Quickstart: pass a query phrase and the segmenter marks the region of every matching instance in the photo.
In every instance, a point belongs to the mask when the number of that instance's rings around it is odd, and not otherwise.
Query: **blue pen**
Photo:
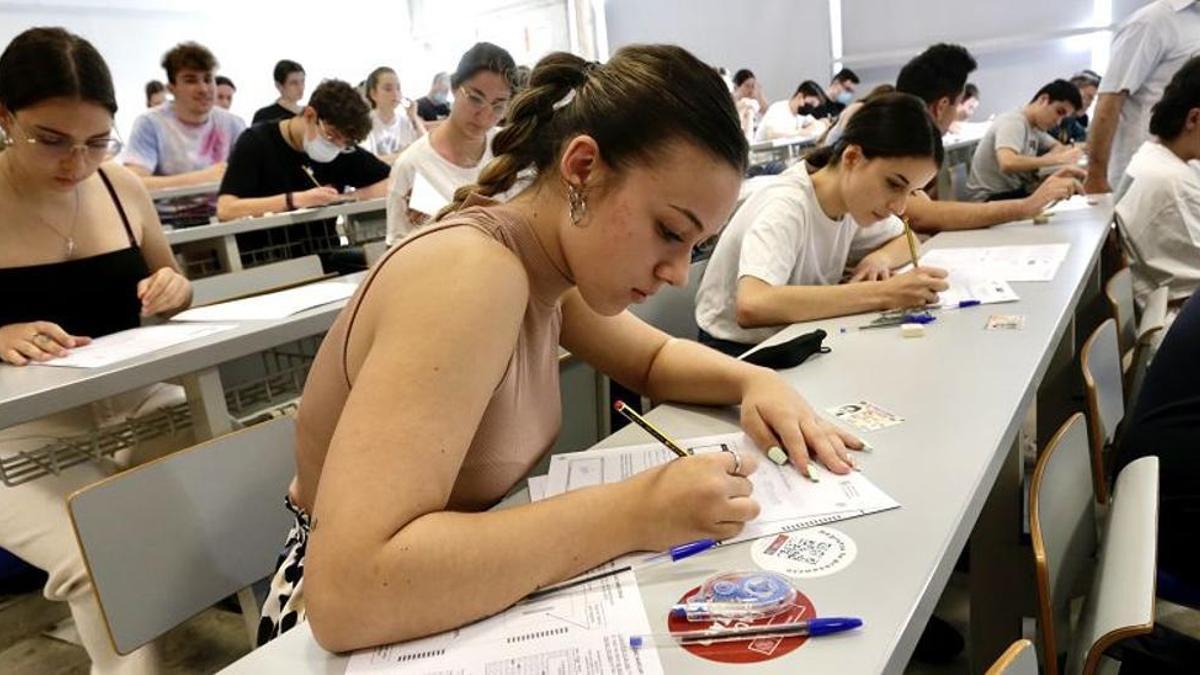
[[[963,300],[957,303],[956,307],[960,309],[980,305],[981,301],[977,299],[969,299],[967,300]]]
[[[652,556],[641,562],[633,565],[628,565],[592,575],[568,581],[540,589],[526,596],[526,600],[535,598],[595,581],[619,574],[626,571],[638,571],[665,562],[676,562],[700,553],[716,546],[717,542],[713,539],[706,538],[672,547],[666,551]]]
[[[852,617],[829,617],[786,623],[727,627],[716,624],[702,630],[647,634],[629,636],[629,646],[635,649],[650,645],[661,646],[686,645],[699,643],[703,644],[803,636],[815,637],[840,633],[861,627],[863,623],[861,619]]]

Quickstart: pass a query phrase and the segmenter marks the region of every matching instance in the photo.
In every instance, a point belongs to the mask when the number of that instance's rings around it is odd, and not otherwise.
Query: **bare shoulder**
[[[454,303],[448,306],[462,307],[482,302],[497,311],[523,312],[529,296],[529,280],[524,266],[515,253],[494,238],[469,225],[436,231],[406,243],[402,249],[393,253],[378,272],[373,283],[384,291],[376,297],[391,299],[402,297],[423,304]]]

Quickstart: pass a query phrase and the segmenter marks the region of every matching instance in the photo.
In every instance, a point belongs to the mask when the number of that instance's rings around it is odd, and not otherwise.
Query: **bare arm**
[[[739,279],[737,289],[737,323],[744,328],[784,325],[817,319],[855,314],[876,310],[913,307],[935,302],[937,292],[946,289],[945,271],[929,267],[923,267],[880,281],[865,281],[825,286],[774,286],[756,277],[746,276]]]
[[[589,308],[576,291],[572,289],[563,300],[563,320],[562,345],[604,373],[654,399],[709,405],[740,404],[741,425],[760,448],[765,450],[773,445],[783,446],[801,472],[807,474],[809,456],[815,456],[832,471],[845,474],[853,465],[846,448],[862,449],[858,439],[821,421],[801,396],[776,373],[732,358],[692,341],[672,338],[628,312],[612,317],[601,316]]]
[[[1040,156],[1023,155],[1010,148],[1001,148],[996,151],[997,162],[1001,171],[1005,173],[1019,173],[1035,171],[1042,168],[1066,164],[1078,159],[1081,149],[1075,149],[1059,144],[1052,150]]]
[[[1124,91],[1116,93],[1100,93],[1095,104],[1095,114],[1089,126],[1088,145],[1089,149],[1088,174],[1083,188],[1089,193],[1100,193],[1113,191],[1107,179],[1113,139],[1119,122],[1120,112],[1128,93]]]
[[[932,200],[923,192],[918,192],[908,200],[906,212],[913,230],[924,233],[935,233],[941,231],[964,230],[984,228],[1002,223],[1030,218],[1040,212],[1042,206],[1037,204],[1032,195],[1022,199],[1001,200],[984,203]]]
[[[363,201],[387,196],[388,192],[388,179],[386,178],[372,185],[357,189],[354,193],[358,200]]]
[[[507,367],[524,315],[528,292],[523,266],[507,249],[475,232],[462,228],[411,243],[377,276],[354,328],[370,337],[321,471],[306,562],[306,606],[315,637],[326,649],[341,651],[409,639],[456,627],[500,611],[537,588],[556,582],[630,550],[660,548],[706,536],[729,537],[758,512],[745,478],[729,475],[730,458],[711,456],[677,460],[617,484],[577,491],[548,500],[498,512],[464,513],[447,510],[451,492],[484,410]]]
[[[257,198],[243,198],[230,194],[220,194],[217,203],[217,215],[219,220],[228,221],[246,217],[259,216],[269,213],[282,213],[288,211],[286,194]],[[340,195],[333,187],[322,186],[291,194],[294,208],[312,208],[326,205],[337,199]]]
[[[223,176],[225,168],[225,162],[220,162],[204,169],[190,172],[166,176],[157,176],[143,166],[131,163],[126,163],[125,167],[139,177],[146,188],[152,190],[219,182]]]
[[[136,221],[140,226],[140,250],[147,267],[151,274],[138,283],[138,294],[143,306],[143,315],[157,314],[169,316],[189,307],[192,301],[192,288],[190,283],[183,275],[163,232],[159,217],[148,192],[135,175],[113,162],[105,166],[105,171],[121,194],[122,200],[136,216]]]

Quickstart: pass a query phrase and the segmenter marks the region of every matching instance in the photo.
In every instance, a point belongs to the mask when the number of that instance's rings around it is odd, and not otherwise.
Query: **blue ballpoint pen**
[[[538,590],[526,596],[526,600],[535,598],[619,574],[626,571],[636,571],[665,562],[676,562],[700,553],[717,545],[716,540],[707,538],[676,546],[632,565],[628,565],[546,587]]]
[[[802,621],[774,624],[727,627],[715,624],[707,629],[630,636],[629,641],[630,647],[636,649],[647,645],[666,646],[683,645],[699,643],[714,643],[803,636],[822,636],[848,631],[862,626],[863,622],[860,618],[846,617],[825,617]]]

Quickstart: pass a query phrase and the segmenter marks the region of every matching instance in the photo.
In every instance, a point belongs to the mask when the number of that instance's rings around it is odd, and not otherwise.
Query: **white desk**
[[[155,383],[182,376],[194,375],[203,380],[216,376],[216,365],[328,330],[344,303],[337,302],[301,312],[285,319],[241,322],[237,328],[181,344],[147,355],[141,359],[125,361],[102,368],[92,369],[0,366],[0,428],[4,428]],[[336,278],[331,281],[358,284],[366,272]],[[218,397],[223,408],[223,395]]]
[[[750,147],[750,165],[754,166],[777,160],[789,161],[798,158],[803,151],[815,146],[820,134],[816,136],[800,136],[786,137],[752,143]]]
[[[831,351],[783,374],[819,409],[866,398],[906,418],[903,424],[863,435],[878,449],[858,456],[864,471],[903,506],[899,509],[835,525],[858,545],[858,557],[850,567],[834,575],[797,582],[821,614],[862,616],[866,626],[859,632],[813,640],[779,660],[737,667],[738,672],[902,673],[976,522],[981,523],[972,540],[972,624],[974,645],[983,651],[973,668],[980,673],[1019,632],[1021,589],[1013,584],[1032,585],[1030,549],[1018,545],[1020,461],[1014,445],[1020,425],[1065,338],[1070,339],[1075,307],[1088,289],[1111,218],[1111,202],[1089,210],[1061,214],[1051,225],[1013,224],[982,231],[939,234],[925,248],[1069,242],[1072,248],[1052,283],[1012,283],[1022,299],[1017,303],[940,312],[923,339],[903,339],[897,330],[857,331],[871,316],[846,317],[791,326],[780,332],[779,340],[820,327],[828,331]],[[669,605],[709,575],[731,569],[755,569],[746,544],[715,550],[677,564],[646,571],[638,580],[652,626],[662,626]],[[226,673],[342,673],[347,658],[324,653],[304,624],[232,665]],[[736,419],[732,410],[699,409],[670,405],[653,410],[649,417],[666,432],[680,438],[733,430]],[[717,673],[731,670],[671,648],[660,653],[668,673]],[[1023,331],[983,331],[991,313],[1024,313],[1027,323]],[[646,442],[638,429],[625,428],[600,445]]]
[[[150,192],[151,198],[155,201],[159,201],[185,197],[204,195],[215,195],[219,188],[220,182],[206,183],[154,190]]]
[[[235,235],[344,216],[363,218],[382,215],[386,210],[386,197],[361,201],[354,201],[319,208],[303,209],[280,213],[175,229],[165,232],[168,243],[173,247],[194,242],[208,241],[215,243],[222,266],[226,271],[236,271],[242,268],[240,252]]]

